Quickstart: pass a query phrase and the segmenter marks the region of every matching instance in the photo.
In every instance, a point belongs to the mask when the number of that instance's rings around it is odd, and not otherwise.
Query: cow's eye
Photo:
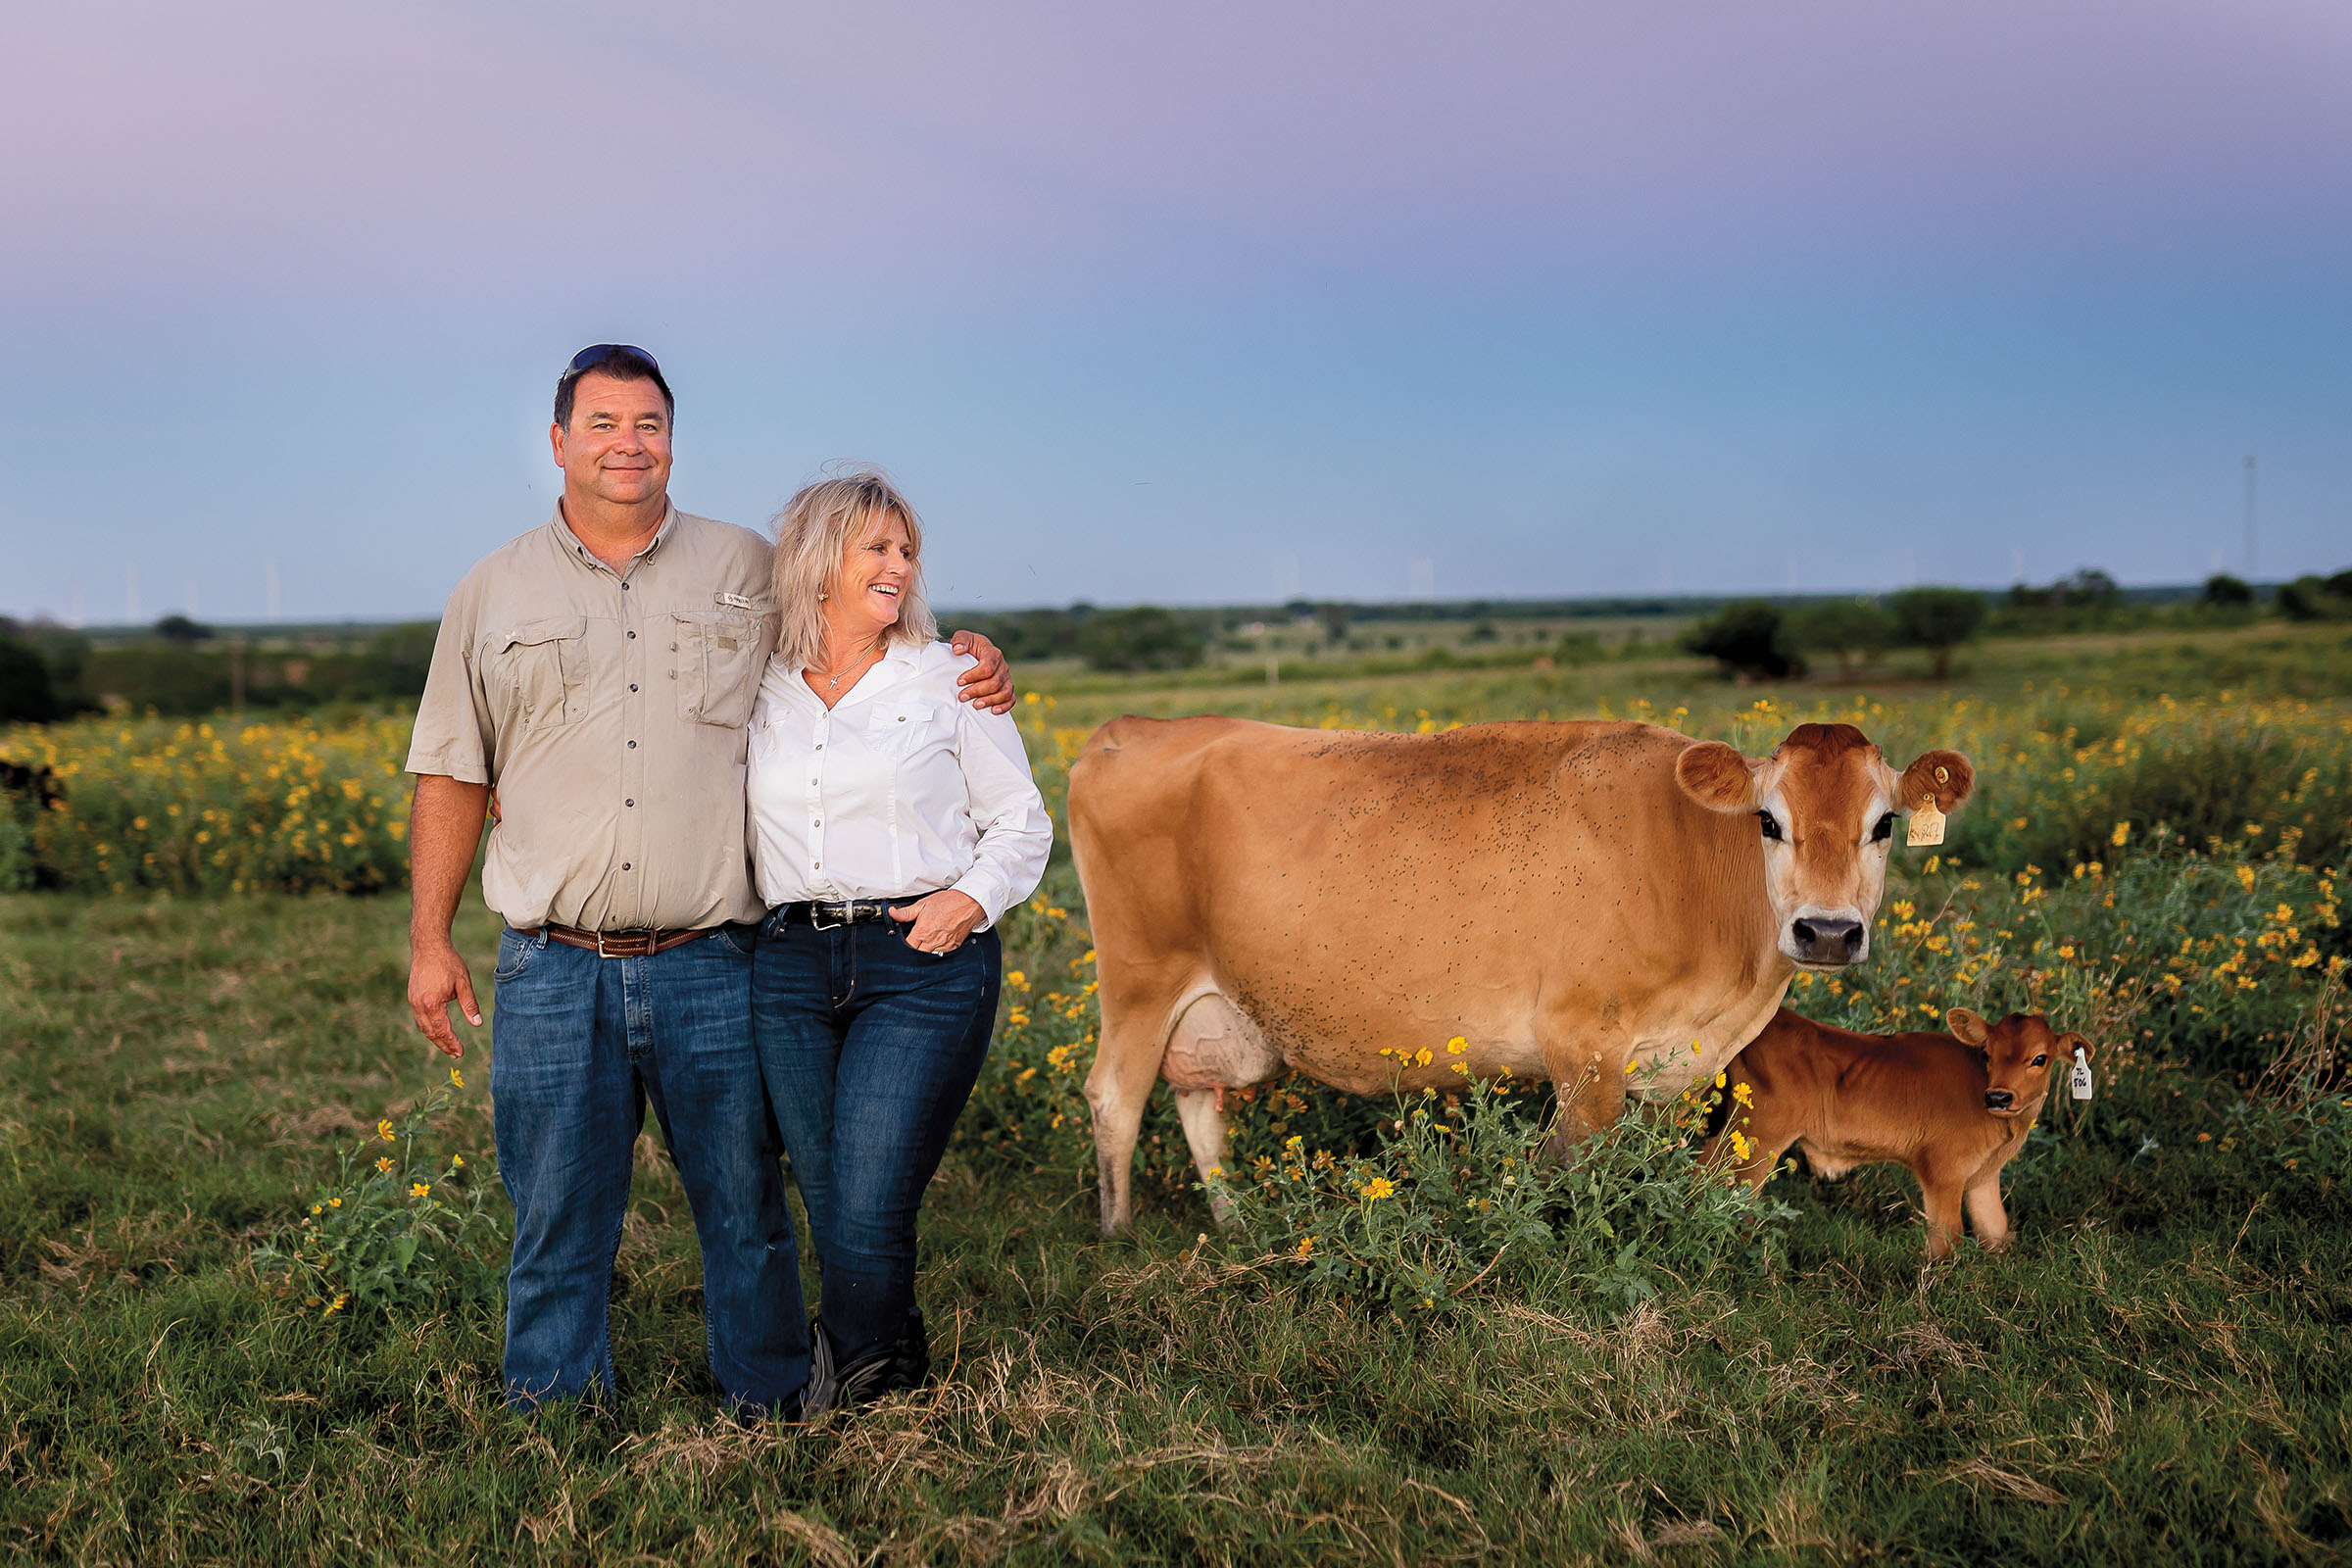
[[[1760,809],[1756,812],[1764,839],[1776,842],[1782,841],[1784,837],[1783,831],[1776,817],[1767,809]]]
[[[1887,811],[1878,820],[1872,832],[1872,842],[1886,842],[1891,838],[1894,822],[1894,813]]]
[[[2037,1068],[2045,1065],[2048,1059],[2046,1054],[2038,1054],[2032,1061],[2031,1066]]]

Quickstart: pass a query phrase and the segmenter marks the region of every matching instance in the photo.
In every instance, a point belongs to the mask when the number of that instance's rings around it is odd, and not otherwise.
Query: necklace
[[[842,680],[855,670],[861,668],[879,650],[878,642],[862,653],[849,665],[828,677],[827,686],[829,691],[838,689]]]

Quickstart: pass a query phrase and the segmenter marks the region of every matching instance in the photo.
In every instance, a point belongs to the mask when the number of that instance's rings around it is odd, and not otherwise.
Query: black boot
[[[910,1311],[906,1328],[896,1342],[872,1349],[846,1365],[839,1364],[837,1349],[819,1319],[811,1322],[811,1372],[802,1407],[809,1418],[831,1409],[854,1409],[873,1402],[890,1394],[919,1388],[928,1376],[930,1361],[927,1333],[919,1307]]]

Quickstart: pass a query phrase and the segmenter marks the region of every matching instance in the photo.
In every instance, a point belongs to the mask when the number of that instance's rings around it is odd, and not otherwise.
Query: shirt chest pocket
[[[681,719],[737,728],[748,721],[761,676],[760,624],[749,615],[673,612],[673,680],[677,689],[678,711]]]
[[[944,745],[952,739],[952,715],[944,713],[935,704],[886,700],[875,703],[868,726],[868,745],[878,754],[899,760],[908,760],[934,745]]]
[[[485,685],[503,699],[504,710],[513,720],[527,730],[551,729],[577,721],[585,711],[588,699],[584,616],[558,616],[523,623],[492,636],[486,644]]]

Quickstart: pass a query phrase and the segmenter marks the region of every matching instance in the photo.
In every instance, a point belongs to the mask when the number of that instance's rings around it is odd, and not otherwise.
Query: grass
[[[2281,1051],[2325,1055],[2346,942],[2330,875],[2261,835],[2141,858],[2145,827],[2096,871],[1902,867],[1869,975],[1801,1005],[1866,1027],[1924,1004],[2040,1003],[2095,1019],[2111,1076],[2086,1117],[2069,1107],[2011,1168],[2016,1248],[1927,1270],[1908,1178],[1876,1168],[1835,1185],[1783,1176],[1767,1191],[1792,1207],[1777,1252],[1690,1263],[1636,1305],[1544,1277],[1478,1287],[1420,1316],[1305,1284],[1289,1262],[1211,1238],[1161,1097],[1133,1238],[1101,1243],[1072,1091],[1092,1047],[1083,914],[1065,862],[1006,928],[1008,963],[1022,970],[985,1081],[927,1206],[923,1283],[944,1378],[845,1427],[744,1431],[719,1419],[705,1369],[694,1237],[674,1174],[643,1141],[613,1319],[621,1393],[610,1409],[516,1425],[498,1408],[499,1322],[483,1310],[320,1316],[254,1263],[336,1173],[338,1153],[447,1083],[405,1016],[405,901],[396,898],[0,896],[0,1554],[69,1562],[1388,1562],[2327,1560],[2352,1553],[2351,1118],[2305,1091],[2291,1119],[2247,1092]],[[2342,728],[2342,650],[2318,633],[2281,651],[2211,637],[2168,671],[2148,650],[1980,651],[1953,696],[2014,748],[1981,779],[1985,812],[2072,798],[2067,724],[2109,705],[2128,718],[2161,691],[2185,703],[2248,689],[2316,749]],[[1281,694],[1287,717],[1398,723],[1651,704],[1723,733],[1852,698],[1842,687],[1777,693],[1774,715],[1753,716],[1753,694],[1608,670],[1632,688],[1548,690],[1542,672],[1482,671]],[[1368,1104],[1266,1095],[1241,1108],[1237,1155],[1299,1130],[1378,1155]],[[1142,685],[1028,710],[1050,791],[1066,731],[1163,700]],[[482,1169],[491,1146],[477,1054],[438,1135]],[[1925,733],[1948,708],[1940,693],[1871,691],[1882,729]],[[470,903],[458,933],[486,985],[494,919]],[[1181,694],[1190,707],[1255,705],[1240,688]]]

